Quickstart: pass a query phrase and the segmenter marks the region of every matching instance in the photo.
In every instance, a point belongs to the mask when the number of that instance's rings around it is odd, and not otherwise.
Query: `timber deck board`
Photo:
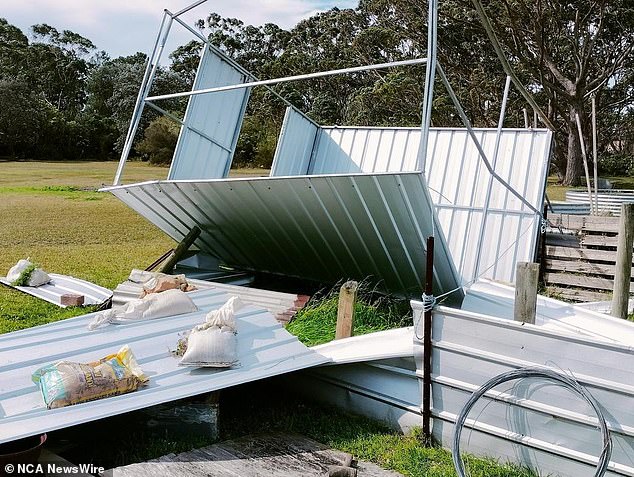
[[[179,477],[183,475],[194,477],[206,477],[211,475],[217,477],[307,477],[327,475],[328,467],[332,465],[342,465],[345,453],[335,450],[306,437],[294,434],[281,434],[275,433],[249,436],[233,440],[224,441],[213,445],[179,454],[169,454],[150,461],[120,467],[106,471],[103,475],[121,477]],[[362,461],[356,464],[360,477],[403,477],[396,472],[385,470],[374,464]]]

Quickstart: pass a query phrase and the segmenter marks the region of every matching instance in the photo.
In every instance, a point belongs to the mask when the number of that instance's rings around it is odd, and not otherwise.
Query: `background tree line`
[[[581,151],[574,118],[579,114],[588,146],[590,142],[590,98],[595,95],[598,105],[599,153],[604,174],[633,174],[634,132],[634,0],[560,2],[553,0],[491,0],[485,7],[494,31],[515,71],[555,126],[556,144],[553,167],[567,184],[577,184],[582,172]],[[81,35],[42,24],[32,26],[29,36],[0,18],[0,157],[69,160],[116,158],[120,152],[148,56],[142,53],[112,59]],[[271,23],[257,27],[212,13],[195,25],[216,45],[261,79],[426,56],[426,3],[406,0],[361,0],[356,9],[334,9],[314,15],[287,31]],[[274,89],[320,124],[395,126],[419,126],[425,67],[408,67],[338,76],[277,85]],[[439,59],[474,126],[491,127],[497,124],[505,76],[470,0],[442,0],[439,18]],[[271,91],[258,87],[252,92],[235,157],[235,164],[266,167],[270,165],[285,106]],[[146,107],[133,154],[160,163],[169,162],[180,127]],[[170,53],[171,64],[158,69],[152,95],[191,89],[202,44],[194,40]],[[436,83],[432,121],[435,126],[460,126],[459,119],[441,83]],[[518,92],[512,88],[505,126],[523,128],[525,103]],[[160,106],[182,116],[187,101],[174,100]]]

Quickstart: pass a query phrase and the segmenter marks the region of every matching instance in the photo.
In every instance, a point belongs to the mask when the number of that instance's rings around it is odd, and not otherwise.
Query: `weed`
[[[371,289],[367,281],[362,281],[359,286],[355,307],[354,328],[354,335],[360,335],[384,330],[412,325],[411,312],[408,301],[380,294]],[[295,335],[307,346],[313,346],[333,340],[335,336],[338,304],[338,294],[341,283],[326,292],[315,295],[305,307],[298,312],[286,328],[289,332]]]

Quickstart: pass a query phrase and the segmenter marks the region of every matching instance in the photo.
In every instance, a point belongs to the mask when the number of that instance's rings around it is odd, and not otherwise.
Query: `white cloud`
[[[5,0],[0,15],[26,32],[31,25],[39,23],[47,23],[61,30],[68,29],[77,32],[90,39],[100,48],[115,56],[142,51],[146,52],[152,47],[164,7],[174,12],[188,6],[194,0],[27,0],[13,1]],[[225,17],[239,18],[247,24],[259,25],[268,22],[276,23],[283,28],[290,28],[299,21],[318,11],[322,11],[335,6],[343,8],[354,6],[357,0],[266,0],[258,2],[251,0],[216,0],[207,2],[182,16],[182,19],[189,24],[213,11]],[[178,43],[183,43],[192,38],[181,28],[174,28],[174,37]]]

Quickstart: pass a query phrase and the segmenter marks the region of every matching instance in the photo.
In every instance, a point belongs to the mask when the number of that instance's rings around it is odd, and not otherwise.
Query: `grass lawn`
[[[126,278],[132,268],[144,268],[174,244],[167,236],[109,194],[94,191],[101,185],[111,183],[117,163],[58,163],[0,162],[0,274],[4,274],[18,259],[29,257],[48,271],[72,275],[111,288]],[[221,437],[228,438],[264,430],[283,430],[302,433],[330,445],[410,476],[455,476],[449,452],[438,448],[424,448],[416,436],[403,436],[390,431],[377,423],[287,396],[238,389],[227,393],[226,418],[221,421]],[[82,463],[98,457],[113,466],[185,450],[209,443],[197,435],[175,439],[169,436],[147,436],[128,414],[118,418],[104,420],[85,426],[52,433],[59,439],[67,436],[80,445],[76,462]],[[90,311],[82,308],[62,309],[5,287],[0,287],[0,334],[70,317]],[[303,338],[307,343],[323,342],[334,330],[332,300],[309,310]],[[527,470],[498,465],[490,460],[472,459],[470,463],[471,476],[519,477],[531,475]],[[126,166],[126,182],[164,178],[168,170],[133,162]],[[383,323],[376,323],[375,302],[367,306],[367,323],[359,323],[358,332],[382,327]],[[324,312],[324,327],[315,329],[310,326]],[[264,175],[264,170],[240,170],[239,174]],[[396,313],[390,319],[401,320],[402,315]]]
[[[172,240],[109,193],[95,192],[103,184],[111,184],[117,167],[117,162],[0,162],[0,242],[2,249],[0,256],[0,275],[4,276],[8,270],[18,259],[29,257],[48,271],[75,276],[111,288],[125,279],[132,268],[145,268],[174,244]],[[85,313],[85,308],[61,310],[55,306],[0,285],[0,333],[15,330]],[[124,175],[125,183],[166,177],[168,168],[152,166],[141,162],[128,162]],[[259,169],[241,169],[235,175],[261,175],[269,172]]]
[[[565,201],[566,199],[565,192],[571,188],[560,184],[559,183],[559,179],[555,176],[548,176],[546,193],[551,201]],[[634,177],[604,177],[611,182],[614,189],[634,189]],[[586,188],[585,181],[579,188],[584,189]]]

